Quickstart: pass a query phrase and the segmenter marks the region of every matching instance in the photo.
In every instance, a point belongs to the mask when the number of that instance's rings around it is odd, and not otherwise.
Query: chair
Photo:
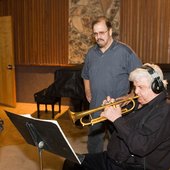
[[[40,118],[40,105],[43,104],[45,105],[45,112],[48,112],[47,107],[47,105],[51,105],[52,109],[52,120],[54,117],[54,106],[57,102],[59,107],[58,113],[59,112],[61,112],[61,97],[59,97],[53,96],[48,94],[47,89],[46,87],[45,89],[44,89],[40,91],[35,93],[34,95],[34,99],[37,104],[37,117]]]

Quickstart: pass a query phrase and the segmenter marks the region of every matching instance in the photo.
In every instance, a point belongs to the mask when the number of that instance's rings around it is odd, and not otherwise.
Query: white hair
[[[143,66],[143,67],[148,66],[152,68],[153,68],[154,72],[154,73],[152,76],[148,71],[148,70],[141,67],[142,68],[138,68],[131,72],[129,77],[129,81],[135,82],[133,81],[138,80],[139,80],[143,77],[144,77],[149,81],[147,82],[151,85],[154,80],[155,77],[159,77],[163,84],[165,89],[167,89],[167,84],[168,84],[167,80],[164,80],[163,72],[162,71],[158,65],[146,63]]]

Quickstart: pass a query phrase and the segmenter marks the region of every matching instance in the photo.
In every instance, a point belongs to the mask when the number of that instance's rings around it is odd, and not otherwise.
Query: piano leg
[[[54,104],[51,105],[52,109],[52,119],[54,119]]]
[[[48,112],[47,105],[46,103],[45,106],[45,112]]]
[[[37,103],[37,116],[39,119],[40,115],[40,107],[39,109],[40,105],[41,104]]]

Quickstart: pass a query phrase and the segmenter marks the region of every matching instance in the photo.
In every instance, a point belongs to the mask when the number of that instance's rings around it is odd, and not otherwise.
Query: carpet
[[[0,117],[4,122],[4,130],[0,134],[0,170],[25,170],[29,169],[36,170],[40,169],[39,164],[39,158],[38,151],[36,147],[28,144],[26,142],[18,131],[9,119],[4,110],[6,110],[18,114],[30,114],[34,117],[37,117],[36,106],[35,104],[29,104],[17,103],[17,107],[13,108],[2,106],[0,106]],[[68,106],[61,105],[61,111],[63,115],[59,118],[57,120],[61,127],[65,135],[76,153],[87,153],[86,145],[87,141],[87,137],[88,127],[82,128],[78,128],[73,124],[69,118],[67,111],[68,110]],[[61,170],[62,168],[63,162],[65,158],[59,156],[61,155],[56,155],[44,150],[43,153],[43,170]],[[43,119],[51,119],[52,114],[50,108],[49,109],[48,113],[41,111],[40,118]],[[43,105],[39,110],[44,110]],[[55,109],[58,110],[58,108]]]
[[[0,169],[3,170],[39,170],[40,168],[39,158],[38,151],[36,148],[31,145],[24,143],[26,144],[16,145],[12,145],[1,147],[0,148]],[[43,170],[61,170],[63,164],[64,158],[58,156],[45,151],[44,150],[42,154],[43,158]]]

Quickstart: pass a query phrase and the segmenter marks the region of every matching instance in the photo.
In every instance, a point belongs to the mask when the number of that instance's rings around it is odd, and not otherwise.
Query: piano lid
[[[84,99],[85,97],[84,85],[83,80],[81,76],[81,73],[83,65],[77,65],[73,66],[59,67],[55,72],[54,83],[50,86],[53,86],[49,88],[52,88],[53,94],[54,95],[58,97],[69,97],[77,99]]]

